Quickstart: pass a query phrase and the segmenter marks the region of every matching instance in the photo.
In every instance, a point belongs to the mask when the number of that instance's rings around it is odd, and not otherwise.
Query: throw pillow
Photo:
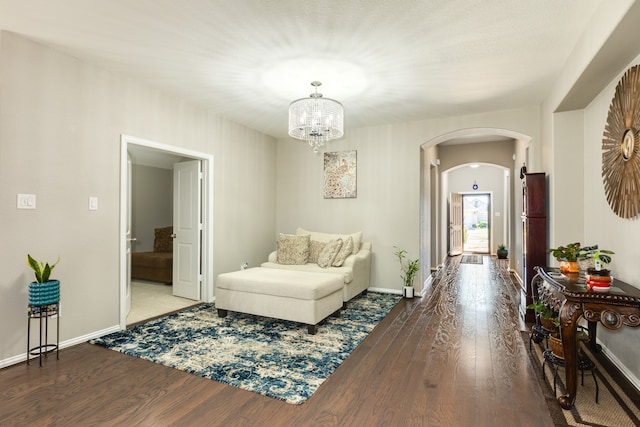
[[[330,234],[311,231],[298,227],[296,233],[298,235],[310,234],[312,240],[324,242],[328,242],[332,240],[337,238],[341,238],[345,240],[350,236],[352,237],[354,245],[353,250],[354,255],[359,252],[361,246],[362,236],[363,235],[362,231],[346,235],[336,234]]]
[[[317,263],[320,252],[323,250],[327,243],[314,240],[311,240],[310,243],[309,257],[308,262],[313,263]]]
[[[154,231],[154,252],[173,252],[173,239],[171,236],[173,232],[173,226],[167,226],[169,227],[155,228]]]
[[[277,243],[277,263],[289,265],[303,265],[308,262],[309,254],[309,247],[310,235],[289,235],[280,233]]]
[[[353,248],[353,240],[350,235],[343,244],[342,247],[336,256],[333,262],[331,266],[338,267],[342,266],[347,257],[352,254]]]
[[[342,238],[338,238],[327,243],[323,250],[320,252],[317,263],[320,267],[325,268],[331,267],[333,262],[335,259],[343,244]]]

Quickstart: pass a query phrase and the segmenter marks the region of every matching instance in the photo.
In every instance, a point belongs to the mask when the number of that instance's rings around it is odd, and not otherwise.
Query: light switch
[[[18,194],[17,197],[17,209],[36,209],[36,195],[34,194]]]
[[[89,210],[98,210],[98,197],[89,197]]]

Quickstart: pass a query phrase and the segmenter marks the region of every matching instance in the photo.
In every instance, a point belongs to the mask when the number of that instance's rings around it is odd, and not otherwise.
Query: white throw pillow
[[[352,254],[353,250],[353,240],[350,235],[343,244],[342,247],[332,263],[332,266],[337,267],[342,266],[347,257]]]
[[[308,262],[309,254],[309,249],[310,235],[289,235],[280,233],[277,243],[277,263],[289,265],[303,265]]]
[[[320,252],[317,263],[320,267],[325,268],[331,267],[333,262],[340,250],[343,244],[342,239],[338,238],[327,243],[323,250]]]
[[[311,240],[314,240],[322,242],[328,242],[335,239],[340,238],[344,241],[350,236],[352,237],[354,246],[352,253],[356,254],[360,249],[362,238],[362,231],[351,234],[344,235],[338,234],[332,234],[316,232],[311,231],[301,228],[297,228],[296,234],[299,235],[311,234]]]
[[[308,262],[313,263],[317,263],[320,252],[323,250],[327,243],[314,240],[310,241],[309,253],[309,257]]]

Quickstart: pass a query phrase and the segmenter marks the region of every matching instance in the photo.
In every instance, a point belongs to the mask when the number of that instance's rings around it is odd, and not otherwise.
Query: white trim
[[[213,179],[213,155],[151,141],[140,138],[122,134],[121,139],[120,201],[120,304],[119,317],[121,330],[126,329],[126,238],[127,214],[126,210],[127,202],[127,154],[129,144],[142,146],[182,156],[201,160],[202,164],[203,180],[202,206],[203,214],[202,266],[202,283],[201,302],[212,302],[214,298],[213,243],[213,190],[214,186]]]
[[[112,327],[88,334],[83,336],[75,337],[72,339],[59,343],[59,349],[61,350],[65,348],[71,347],[108,334],[122,330],[119,325],[114,325]],[[27,353],[23,353],[0,361],[0,368],[3,368],[23,362],[27,361]],[[38,360],[38,356],[35,356],[30,359],[31,363]],[[48,354],[50,358],[52,353]]]
[[[366,289],[371,292],[383,293],[392,294],[402,295],[402,290],[386,288],[385,288],[370,287]]]
[[[427,290],[433,282],[433,274],[430,274],[426,280],[425,278],[422,289],[420,293],[420,296],[423,297],[426,295]]]

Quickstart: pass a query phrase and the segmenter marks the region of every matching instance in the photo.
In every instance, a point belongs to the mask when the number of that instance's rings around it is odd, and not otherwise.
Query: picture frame
[[[329,152],[324,152],[324,188],[323,190],[325,199],[357,198],[357,150],[350,150],[349,151]]]

